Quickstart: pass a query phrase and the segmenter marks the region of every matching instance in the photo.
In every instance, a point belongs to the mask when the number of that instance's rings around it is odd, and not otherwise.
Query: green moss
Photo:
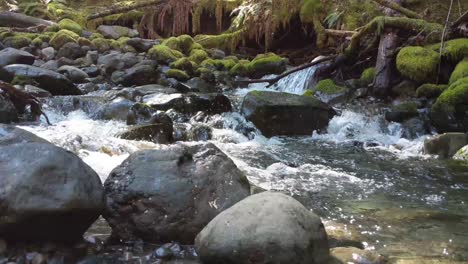
[[[148,56],[152,59],[156,60],[159,63],[163,63],[168,64],[173,62],[180,58],[184,57],[184,55],[180,52],[176,50],[174,50],[165,45],[154,45],[148,52]]]
[[[92,42],[89,39],[81,37],[78,40],[78,44],[81,46],[93,46]]]
[[[54,34],[50,41],[50,45],[57,49],[58,49],[64,45],[64,44],[72,42],[77,43],[78,39],[79,39],[79,35],[71,31],[64,29],[63,29],[58,32]]]
[[[91,40],[97,39],[99,38],[101,39],[105,37],[101,34],[99,33],[92,33],[90,37],[88,38]]]
[[[301,5],[300,15],[301,21],[304,23],[314,23],[314,17],[315,17],[321,12],[322,8],[322,4],[320,0],[304,0],[302,6]]]
[[[190,79],[190,76],[184,71],[176,69],[171,69],[166,72],[166,76],[169,78],[173,78],[180,81],[186,81]]]
[[[192,49],[192,45],[194,44],[194,41],[192,37],[188,35],[180,35],[182,36],[175,37],[171,37],[163,41],[162,44],[174,50],[176,50],[185,54],[188,55]]]
[[[36,47],[40,47],[42,45],[43,41],[41,38],[38,37],[34,39],[31,43],[31,45],[35,46]]]
[[[416,103],[412,102],[406,102],[399,104],[393,107],[394,110],[396,111],[408,113],[415,115],[419,114],[418,113],[418,111]]]
[[[217,60],[222,66],[223,70],[228,70],[228,71],[232,69],[236,64],[236,61],[233,59],[226,59],[226,58],[222,60]]]
[[[318,92],[323,93],[321,94],[326,94],[330,95],[335,94],[342,93],[346,91],[346,88],[336,85],[333,80],[329,79],[325,79],[325,80],[320,81],[317,85],[313,90],[314,94]]]
[[[131,39],[128,37],[122,37],[117,40],[112,40],[111,43],[111,47],[115,49],[122,50],[127,46],[127,41]]]
[[[52,26],[47,27],[46,31],[49,32],[58,32],[60,30],[60,26],[57,24],[53,24],[55,25],[50,25]]]
[[[466,57],[468,57],[468,39],[466,38],[462,38],[460,39],[456,39],[445,42],[443,51],[442,52],[442,56],[452,62],[456,63],[462,60]],[[436,44],[429,47],[429,48],[437,52],[440,52],[440,44]]]
[[[232,56],[227,56],[223,59],[228,60],[232,60],[236,62],[234,63],[238,63],[239,61],[239,60],[236,56],[230,55]]]
[[[376,74],[375,68],[371,67],[372,68],[367,68],[366,71],[365,69],[361,75],[360,80],[362,85],[366,86],[372,84],[375,78]]]
[[[238,75],[239,76],[244,76],[249,73],[248,72],[247,65],[251,62],[247,60],[240,60],[237,64],[232,67],[229,73],[234,76]]]
[[[424,85],[423,83],[416,91],[416,96],[419,98],[423,97],[428,98],[435,98],[442,94],[444,90],[448,89],[448,85],[425,84]]]
[[[10,31],[6,30],[8,31],[4,31],[0,33],[0,40],[5,40],[6,38],[14,36],[14,33]]]
[[[170,66],[172,69],[176,69],[181,70],[188,72],[193,72],[194,68],[193,66],[194,66],[189,59],[184,57],[177,60],[170,64]]]
[[[234,51],[239,44],[242,40],[242,36],[243,30],[238,30],[238,31],[216,35],[199,35],[195,36],[195,41],[199,44],[208,49],[213,48]]]
[[[104,52],[109,50],[110,49],[110,45],[109,41],[103,38],[96,38],[91,41],[91,42],[94,47],[96,47],[99,52]]]
[[[79,35],[81,35],[83,31],[82,27],[77,23],[74,21],[70,19],[66,18],[67,19],[62,19],[59,23],[59,25],[60,29],[64,29],[69,30]]]
[[[192,51],[190,53],[189,59],[199,64],[208,58],[208,56],[207,52],[202,49],[192,49]]]
[[[420,47],[404,47],[399,53],[397,57],[397,62],[396,62],[398,71],[404,76],[409,78],[415,81],[422,82],[433,80],[437,74],[437,68],[439,61],[439,54],[432,50]]]
[[[209,58],[207,59],[206,59],[200,63],[200,67],[206,68],[208,69],[213,70],[217,69],[217,65],[216,60],[214,60]]]
[[[467,105],[468,99],[468,77],[464,78],[458,80],[449,86],[438,98],[435,103],[432,107],[432,111],[436,112],[440,111],[449,112],[455,112],[458,106],[463,105]]]
[[[18,35],[13,35],[15,36],[8,37],[4,39],[4,44],[7,46],[19,49],[27,46],[31,43],[31,39],[28,38],[24,36]]]
[[[303,96],[310,97],[314,97],[314,93],[315,95],[314,91],[310,90],[306,90],[303,95]]]
[[[190,53],[191,52],[194,50],[204,50],[204,48],[201,44],[197,43],[193,43],[193,44],[190,49]]]
[[[468,57],[466,58],[460,62],[458,64],[452,74],[450,78],[449,84],[450,84],[454,83],[460,79],[467,77],[468,77]]]
[[[261,54],[256,56],[250,63],[246,64],[247,74],[252,75],[262,76],[268,74],[277,74],[283,72],[286,68],[286,63],[285,59],[273,53],[267,53],[265,54]]]
[[[20,85],[24,86],[25,85],[30,85],[39,86],[39,85],[35,80],[30,78],[26,76],[18,75],[16,75],[11,82],[12,85]]]

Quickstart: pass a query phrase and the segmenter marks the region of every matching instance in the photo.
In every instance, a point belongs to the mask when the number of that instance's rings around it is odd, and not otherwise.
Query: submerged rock
[[[12,64],[24,64],[31,65],[35,62],[35,57],[31,54],[30,53],[25,51],[12,48],[6,48],[0,51],[0,67],[3,67]]]
[[[329,248],[325,229],[319,217],[314,214],[293,198],[280,193],[265,192],[248,197],[215,217],[199,234],[196,239],[195,245],[202,262],[207,264],[228,263],[248,264],[253,263],[276,263],[280,264],[293,263],[298,264],[327,263],[329,256]]]
[[[444,134],[441,134],[426,140],[424,143],[424,151],[428,154],[437,155],[442,158],[449,158],[456,154],[458,150],[462,148],[466,145],[468,145],[468,134],[462,133],[448,133]]]
[[[138,238],[153,242],[165,242],[178,241],[184,243],[193,243],[196,234],[218,214],[249,195],[249,183],[243,174],[230,159],[213,144],[184,144],[180,143],[159,149],[139,151],[133,154],[118,167],[112,171],[105,183],[105,190],[107,198],[107,209],[104,215],[113,230],[113,236],[124,240]]]
[[[0,146],[0,170],[3,174],[0,178],[0,207],[2,214],[0,221],[0,237],[13,240],[20,240],[75,241],[81,239],[83,234],[87,229],[99,216],[104,206],[104,200],[103,189],[98,175],[87,165],[75,155],[48,143],[26,143]]]
[[[33,80],[39,84],[40,88],[44,89],[50,92],[54,95],[80,95],[81,91],[68,79],[63,75],[50,70],[45,69],[29,65],[21,64],[12,64],[3,68],[8,72],[16,76],[20,76],[24,78],[28,78]]]
[[[255,91],[247,94],[242,104],[242,113],[249,121],[253,122],[256,126],[265,136],[269,137],[281,135],[310,135],[316,130],[326,129],[328,123],[335,114],[335,111],[329,106],[312,97],[295,95],[286,93],[281,93],[265,91]]]

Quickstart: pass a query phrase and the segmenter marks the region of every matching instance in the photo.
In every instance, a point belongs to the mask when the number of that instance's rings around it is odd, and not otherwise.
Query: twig
[[[446,32],[450,17],[452,9],[453,4],[453,0],[451,0],[451,2],[447,17],[445,23],[441,38],[441,41],[439,55],[438,71],[437,78],[437,85],[439,82],[439,78],[441,67],[441,63],[442,53],[444,49],[445,41],[444,43],[445,39]]]
[[[332,56],[328,56],[309,63],[304,64],[295,68],[285,72],[279,75],[274,78],[268,79],[261,79],[243,80],[239,80],[235,82],[238,84],[242,84],[263,83],[269,83],[268,87],[272,86],[274,84],[283,78],[291,74],[299,71],[316,65],[326,61],[329,61],[338,56],[334,55]]]

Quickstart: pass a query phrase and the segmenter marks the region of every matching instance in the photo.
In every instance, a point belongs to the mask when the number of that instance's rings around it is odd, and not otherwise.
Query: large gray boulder
[[[101,213],[104,206],[104,200],[103,189],[98,175],[78,157],[72,153],[47,143],[20,143],[0,146],[0,210],[2,214],[0,218],[0,237],[12,240],[26,240],[35,241],[39,240],[54,241],[75,241],[81,239],[83,234]]]
[[[0,123],[9,123],[18,121],[18,113],[13,103],[9,98],[9,97],[1,93],[0,94]]]
[[[84,83],[89,77],[89,75],[85,72],[78,68],[73,66],[64,65],[64,66],[59,67],[57,71],[67,77],[67,78],[75,83]]]
[[[329,259],[329,246],[325,229],[319,217],[307,209],[296,200],[284,194],[269,192],[265,192],[248,197],[220,214],[205,227],[196,238],[195,246],[202,262],[206,264],[232,263],[241,264],[266,264],[270,263],[283,264],[317,264],[326,263]]]
[[[7,72],[16,76],[20,76],[32,79],[38,83],[40,88],[44,89],[50,92],[54,95],[81,95],[81,91],[68,79],[63,75],[50,70],[29,65],[21,64],[14,64],[3,67]]]
[[[265,136],[269,137],[281,135],[289,136],[300,135],[310,135],[316,130],[325,129],[331,119],[336,113],[331,107],[315,98],[310,96],[301,96],[292,94],[263,91],[253,91],[246,95],[242,104],[242,112],[245,117],[254,124]]]
[[[136,37],[139,35],[137,31],[126,27],[118,26],[100,25],[97,29],[98,32],[102,34],[105,38],[119,39],[121,37],[129,37],[131,38]]]
[[[167,96],[158,96],[154,97],[150,96],[143,99],[143,102],[149,104],[153,108],[157,110],[164,111],[171,109],[173,109],[180,113],[187,114],[195,114],[200,111],[209,114],[220,114],[225,112],[229,112],[233,109],[230,101],[225,95],[219,94],[209,94],[191,93],[189,94],[178,94]]]
[[[426,154],[437,155],[441,158],[449,158],[453,156],[462,148],[466,145],[468,145],[468,134],[462,133],[446,133],[439,135],[435,136],[428,139],[424,142],[424,151]]]
[[[119,166],[112,171],[104,184],[107,200],[107,207],[104,216],[112,228],[114,237],[126,240],[140,238],[146,241],[155,242],[168,242],[175,241],[192,244],[196,235],[218,214],[248,196],[250,192],[250,187],[247,179],[231,160],[213,144],[186,144],[178,143],[161,149],[145,150],[134,153]]]
[[[9,144],[26,143],[50,143],[44,139],[41,138],[32,133],[22,129],[16,127],[12,125],[8,125],[0,124],[0,146],[11,145]]]
[[[125,86],[138,85],[144,85],[153,84],[157,82],[159,77],[159,74],[156,68],[149,65],[136,65],[131,68],[126,70],[121,78],[118,82],[119,83]]]
[[[31,54],[28,52],[20,50],[13,48],[6,48],[0,51],[0,67],[3,67],[12,64],[24,64],[31,65],[35,62],[35,57]]]

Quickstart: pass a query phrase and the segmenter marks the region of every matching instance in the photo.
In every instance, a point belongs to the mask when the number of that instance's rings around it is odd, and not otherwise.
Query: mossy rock
[[[92,40],[91,41],[92,45],[97,48],[98,51],[102,53],[108,51],[111,47],[109,41],[103,38],[96,38]]]
[[[79,38],[79,35],[69,30],[63,29],[58,32],[54,34],[50,41],[50,45],[54,47],[55,49],[59,49],[61,47],[65,44],[70,42],[77,43]]]
[[[121,37],[117,40],[111,40],[111,47],[115,49],[120,50],[128,49],[127,41],[131,39],[128,37]]]
[[[56,32],[60,31],[60,26],[57,24],[53,24],[55,25],[52,25],[48,27],[47,26],[46,32]]]
[[[303,94],[303,96],[310,97],[314,97],[314,91],[307,89],[309,90],[306,90]]]
[[[432,50],[421,47],[404,47],[398,54],[396,63],[398,71],[404,76],[412,80],[419,82],[427,82],[432,80],[436,77],[437,73],[437,67],[439,63],[439,54]]]
[[[195,40],[205,48],[208,49],[216,48],[217,49],[229,50],[233,51],[241,42],[243,38],[242,37],[243,30],[239,30],[234,32],[226,33],[215,35],[199,35],[195,36]]]
[[[78,44],[81,46],[93,46],[92,42],[89,39],[81,37],[78,40]]]
[[[325,79],[325,80],[320,81],[313,90],[314,94],[318,93],[318,92],[322,94],[329,95],[338,94],[346,92],[347,90],[346,88],[336,85],[333,80],[329,79]]]
[[[230,69],[229,73],[233,76],[245,76],[247,73],[248,75],[248,69],[247,65],[251,62],[247,60],[240,60],[239,62]]]
[[[268,74],[278,74],[286,70],[286,60],[283,58],[273,53],[267,53],[265,54],[261,54],[256,56],[250,63],[246,64],[247,72],[248,75],[254,77],[261,77]]]
[[[192,49],[192,45],[194,45],[194,41],[192,37],[188,35],[180,35],[182,36],[175,37],[171,37],[163,41],[162,44],[174,50],[176,50],[185,54],[188,55]]]
[[[360,80],[362,85],[367,86],[373,83],[376,75],[376,71],[374,67],[369,68],[365,69],[361,75]]]
[[[442,52],[442,56],[448,60],[452,62],[457,63],[462,60],[466,57],[468,57],[468,38],[461,38],[459,39],[455,39],[445,42],[443,51]],[[431,46],[429,47],[436,52],[440,52],[440,44],[436,44]]]
[[[28,85],[39,86],[39,83],[37,82],[33,79],[29,77],[25,76],[18,75],[16,76],[15,76],[11,82],[12,85],[19,85],[23,86]]]
[[[39,39],[38,37],[34,39],[31,43],[31,45],[35,46],[36,47],[40,47],[43,43],[44,42],[40,37]]]
[[[428,98],[435,98],[441,95],[445,89],[446,90],[448,87],[448,85],[425,84],[424,84],[417,88],[416,92],[416,96],[419,98],[423,97]]]
[[[102,39],[105,37],[101,34],[99,33],[92,33],[90,37],[89,38],[90,40],[99,39],[97,38]]]
[[[468,77],[468,57],[465,58],[465,59],[458,63],[450,78],[449,84],[450,84],[454,83],[460,79],[467,77]]]
[[[62,19],[58,24],[59,24],[60,29],[64,29],[69,30],[81,36],[83,31],[82,27],[79,24],[72,20],[67,18],[64,18],[66,19]]]
[[[199,64],[201,63],[209,57],[208,54],[205,50],[201,49],[193,49],[190,53],[189,60],[193,61]]]
[[[184,57],[184,55],[180,52],[176,50],[172,49],[165,45],[154,45],[148,52],[148,56],[152,59],[158,61],[158,63],[162,63],[169,64],[175,61],[180,58]]]
[[[190,60],[188,58],[184,57],[177,60],[170,64],[170,67],[173,69],[183,70],[183,71],[192,73],[194,70],[194,66]]]
[[[5,38],[4,41],[3,41],[6,46],[18,49],[29,46],[30,42],[31,44],[31,39],[28,38],[24,36],[16,35],[14,36]]]
[[[190,76],[184,71],[176,69],[171,69],[166,72],[166,76],[169,78],[173,78],[179,81],[186,81],[190,79]]]

